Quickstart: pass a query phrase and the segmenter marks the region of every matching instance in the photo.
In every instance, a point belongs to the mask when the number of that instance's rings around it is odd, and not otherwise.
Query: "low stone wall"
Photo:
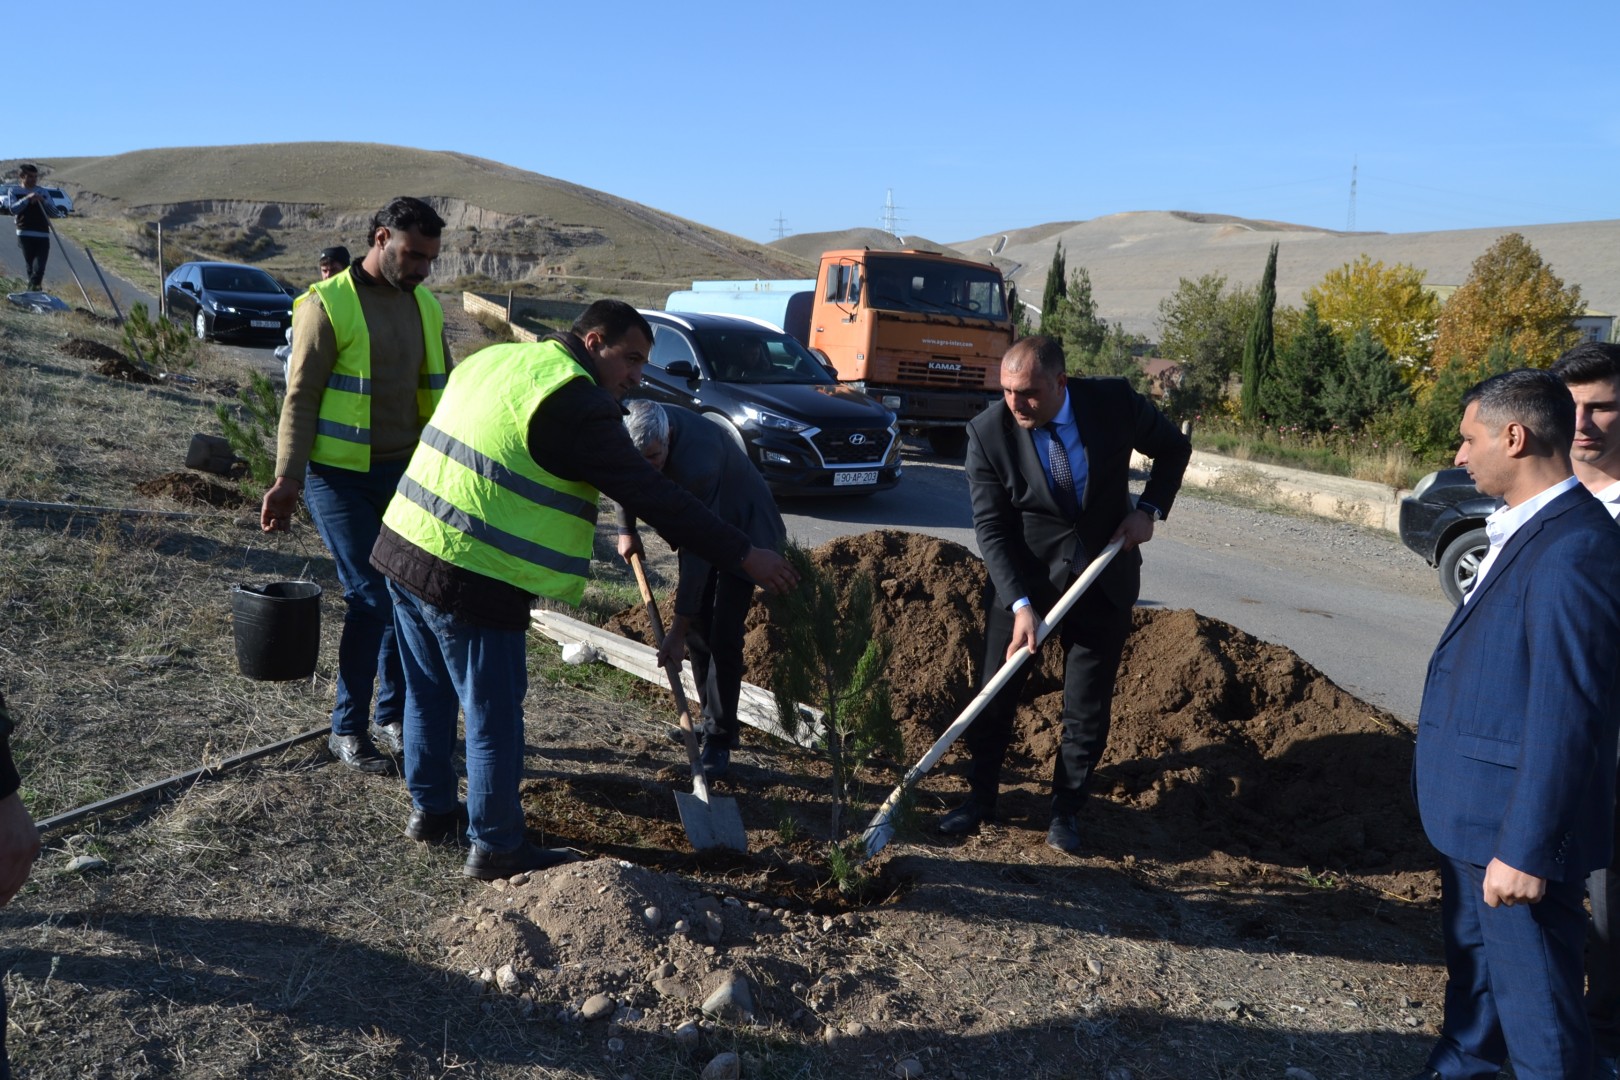
[[[1397,533],[1401,498],[1410,492],[1385,484],[1351,479],[1261,463],[1251,462],[1195,450],[1184,477],[1184,485],[1234,495],[1260,502]],[[1147,470],[1150,460],[1137,453],[1132,460],[1133,468]]]

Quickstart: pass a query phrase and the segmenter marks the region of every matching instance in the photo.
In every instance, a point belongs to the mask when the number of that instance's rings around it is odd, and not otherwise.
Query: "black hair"
[[[1567,385],[1579,385],[1603,381],[1620,382],[1620,344],[1615,344],[1587,341],[1564,352],[1548,370],[1559,378]]]
[[[369,236],[375,245],[376,231],[382,227],[394,232],[416,229],[423,237],[438,238],[445,226],[445,222],[433,208],[422,200],[414,197],[400,196],[393,199],[371,218]]]
[[[639,330],[650,343],[653,339],[652,328],[646,319],[631,305],[623,301],[614,299],[602,299],[591,304],[576,320],[571,327],[572,333],[581,338],[594,331],[602,335],[604,345],[611,346],[617,343],[624,334],[632,330]]]
[[[1038,335],[1023,338],[1016,342],[1003,357],[1003,362],[1010,358],[1017,364],[1021,364],[1032,357],[1039,373],[1048,378],[1055,378],[1065,374],[1066,368],[1065,356],[1061,343],[1052,337]]]
[[[1561,453],[1567,453],[1574,436],[1575,424],[1575,405],[1567,386],[1559,377],[1547,370],[1519,369],[1491,377],[1475,385],[1462,398],[1464,412],[1470,403],[1477,403],[1476,417],[1482,423],[1497,429],[1509,422],[1519,422],[1531,433]]]

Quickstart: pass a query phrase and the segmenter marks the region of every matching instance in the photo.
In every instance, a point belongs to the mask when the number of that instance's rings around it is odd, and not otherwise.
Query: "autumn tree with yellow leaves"
[[[1402,262],[1390,267],[1363,254],[1354,261],[1332,271],[1305,293],[1306,304],[1313,304],[1321,321],[1333,329],[1342,346],[1348,347],[1359,330],[1365,328],[1386,351],[1408,384],[1421,380],[1429,368],[1441,304],[1424,282],[1425,272]]]
[[[1579,339],[1574,323],[1585,307],[1578,285],[1566,286],[1520,233],[1507,233],[1475,262],[1466,281],[1443,305],[1439,317],[1433,358],[1437,367],[1456,362],[1468,370],[1482,364],[1492,345],[1503,344],[1531,367],[1545,367]]]

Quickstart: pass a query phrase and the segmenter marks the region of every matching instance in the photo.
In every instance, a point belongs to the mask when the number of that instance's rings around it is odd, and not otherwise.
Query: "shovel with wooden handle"
[[[874,856],[892,839],[894,832],[892,817],[905,795],[938,761],[946,751],[1034,652],[1022,649],[1011,656],[938,739],[919,762],[908,771],[880,808],[863,834],[861,860]],[[1037,626],[1036,650],[1044,642],[1054,627],[1059,624],[1082,594],[1096,580],[1124,544],[1121,538],[1109,543],[1074,582]]]
[[[747,852],[747,837],[736,802],[733,798],[716,796],[711,793],[701,763],[697,741],[688,702],[682,686],[679,665],[666,665],[666,672],[679,712],[679,721],[693,777],[693,791],[675,793],[679,815],[690,842],[695,850],[721,848],[742,852]],[[632,552],[629,559],[652,626],[656,647],[662,648],[665,636],[662,621],[647,580],[640,555]]]

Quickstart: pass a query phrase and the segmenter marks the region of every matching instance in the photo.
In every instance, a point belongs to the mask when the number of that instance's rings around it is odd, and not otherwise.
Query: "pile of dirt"
[[[99,365],[96,372],[106,377],[141,384],[151,384],[158,381],[153,375],[131,364],[121,356],[116,359],[109,359]]]
[[[1381,875],[1415,873],[1420,881],[1398,883],[1401,891],[1425,891],[1432,859],[1408,794],[1413,737],[1396,718],[1349,695],[1289,649],[1260,641],[1231,625],[1187,611],[1137,608],[1117,679],[1113,726],[1093,790],[1096,797],[1132,814],[1132,851],[1180,864],[1212,854],[1288,867]],[[970,701],[981,677],[986,570],[968,549],[948,541],[890,529],[835,540],[813,550],[813,560],[842,580],[855,573],[869,573],[877,586],[874,622],[893,647],[888,670],[896,719],[902,730],[908,762],[917,760]],[[1061,733],[1062,653],[1050,642],[1024,688],[1003,784],[1021,789],[1036,821]],[[770,604],[760,602],[751,613],[745,646],[748,681],[769,687],[777,640]],[[646,642],[644,615],[632,608],[609,624]],[[959,742],[937,771],[948,773],[966,757]],[[1015,814],[1020,795],[1008,792]]]
[[[71,337],[61,346],[61,351],[66,355],[81,359],[96,361],[127,362],[125,356],[120,352],[100,342],[77,337]]]
[[[224,509],[235,509],[249,504],[239,487],[218,483],[195,473],[171,472],[135,484],[135,492],[148,497],[169,499],[182,504],[203,505]]]

